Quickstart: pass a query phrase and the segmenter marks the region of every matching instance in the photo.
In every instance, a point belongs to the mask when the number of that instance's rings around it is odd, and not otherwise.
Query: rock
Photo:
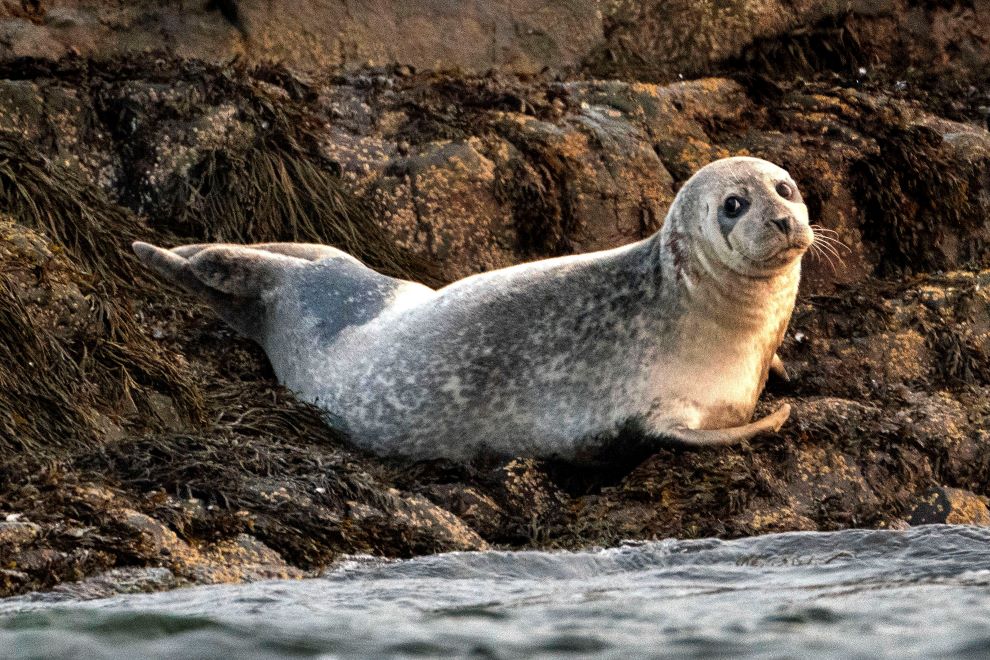
[[[990,10],[984,4],[932,5],[923,8],[887,0],[878,2],[870,0],[813,2],[809,0],[760,2],[753,0],[736,0],[714,4],[677,0],[654,5],[624,0],[613,0],[603,4],[606,40],[589,56],[589,65],[600,74],[611,76],[670,79],[679,76],[694,76],[726,63],[743,63],[780,74],[805,73],[823,68],[847,71],[859,67],[868,75],[866,65],[881,62],[896,68],[911,64],[938,68],[953,64],[962,68],[985,65],[989,52],[966,27],[988,21]],[[967,56],[954,60],[952,52],[965,52]]]
[[[51,571],[57,565],[66,563],[68,559],[67,553],[62,552],[48,548],[31,548],[29,549],[22,549],[17,555],[16,562],[17,568],[22,570],[30,574],[42,573]]]
[[[22,591],[26,586],[31,584],[31,575],[23,571],[5,568],[0,570],[0,588],[2,592],[10,594]]]
[[[749,509],[734,520],[732,525],[738,525],[748,535],[756,535],[781,532],[804,531],[817,531],[818,527],[814,520],[798,513],[793,506],[778,506],[771,502],[754,502]]]
[[[39,5],[28,19],[22,12],[0,7],[0,57],[42,57],[54,59],[70,53],[107,56],[171,50],[185,57],[224,62],[238,55],[252,62],[283,61],[304,69],[317,70],[345,64],[352,67],[398,63],[419,68],[454,68],[481,72],[499,66],[533,74],[546,66],[573,67],[601,38],[602,26],[593,0],[572,0],[558,5],[516,0],[498,0],[481,4],[428,0],[412,5],[378,3],[356,6],[338,0],[316,3],[292,0],[273,11],[270,3],[259,0],[240,0],[233,11],[224,12],[205,4],[163,5],[144,0],[121,6],[105,3],[77,4],[56,0]]]
[[[40,123],[45,115],[44,98],[40,87],[31,81],[15,80],[5,80],[0,83],[0,114],[3,118],[7,129],[16,131],[27,139],[37,138],[40,131]]]
[[[304,573],[299,569],[288,565],[278,553],[248,534],[239,534],[233,538],[195,546],[180,539],[172,530],[154,518],[130,509],[111,509],[110,516],[125,534],[120,551],[145,562],[163,565],[178,577],[197,583],[209,584],[254,581],[266,579],[285,579],[302,577]]]
[[[398,506],[391,512],[399,524],[403,523],[407,526],[406,533],[412,536],[411,543],[420,552],[485,550],[489,548],[488,544],[462,521],[451,513],[433,504],[420,495],[402,495],[398,490],[390,490],[390,494],[397,499]]]
[[[181,3],[168,5],[142,0],[123,5],[50,0],[43,3],[0,7],[0,58],[35,57],[53,60],[69,55],[112,57],[169,51],[183,57],[219,62],[240,58],[251,63],[278,61],[305,71],[392,65],[400,78],[417,69],[443,69],[482,73],[493,68],[532,75],[547,67],[566,71],[582,68],[600,78],[677,79],[733,64],[790,74],[830,70],[846,73],[862,68],[867,78],[875,64],[901,69],[912,65],[944,72],[986,67],[988,46],[974,27],[990,21],[985,3],[937,3],[920,6],[888,0],[765,2],[737,0],[715,4],[683,0],[654,4],[617,0],[573,0],[550,4],[524,0],[495,0],[485,3],[424,0],[413,5],[383,2],[354,5],[338,0],[319,2],[289,0],[273,12],[270,2],[247,0],[223,5]]]
[[[130,567],[110,570],[77,582],[56,585],[52,590],[52,599],[63,597],[67,600],[87,600],[105,598],[120,594],[147,593],[175,588],[182,585],[183,581],[177,578],[170,569],[158,567]]]
[[[39,525],[29,522],[0,522],[0,555],[10,556],[6,554],[17,550],[21,547],[31,543],[40,536],[42,529]]]
[[[32,583],[31,574],[43,572],[46,567],[41,555],[46,552],[54,553],[50,550],[39,550],[34,547],[43,530],[40,525],[29,522],[0,522],[0,589],[0,593],[10,593]]]
[[[475,488],[458,484],[440,484],[431,486],[428,492],[429,498],[439,506],[455,515],[483,538],[498,538],[504,534],[508,523],[509,515],[493,497]]]
[[[22,515],[0,530],[2,596],[103,574],[85,593],[311,575],[348,554],[401,557],[429,552],[604,545],[627,539],[722,536],[859,527],[898,528],[932,483],[986,484],[990,455],[990,234],[990,142],[979,84],[941,92],[873,74],[858,83],[839,76],[777,74],[731,61],[847,27],[832,23],[767,44],[779,31],[838,16],[798,2],[792,16],[732,2],[715,27],[739,30],[712,51],[721,64],[700,78],[664,84],[555,76],[471,75],[388,68],[306,78],[274,65],[252,69],[157,56],[0,65],[0,248],[0,424],[0,509]],[[838,259],[808,256],[799,303],[780,351],[793,378],[764,394],[759,415],[786,400],[794,409],[782,432],[744,445],[691,451],[655,442],[649,458],[588,468],[529,459],[483,461],[478,465],[408,464],[358,453],[313,410],[276,384],[261,350],[236,336],[183,295],[162,287],[134,264],[128,241],[315,240],[338,245],[386,272],[440,286],[457,277],[530,259],[611,247],[655,232],[681,183],[708,160],[746,153],[782,163],[797,177],[813,218],[844,242]],[[212,45],[265,51],[257,4],[244,1],[232,18],[187,6],[199,25],[174,39],[180,53],[219,26],[233,35]],[[23,35],[97,29],[86,14],[126,10],[88,4],[75,12],[33,17]],[[138,2],[118,30],[137,40],[146,5]],[[678,36],[682,57],[713,33],[701,30]],[[671,15],[679,20],[708,10],[674,4]],[[611,25],[606,41],[636,32],[636,25]],[[302,38],[271,48],[319,49]],[[0,49],[32,46],[27,40],[0,40]],[[610,21],[621,8],[602,6]]]
[[[413,154],[391,160],[387,170],[376,182],[372,194],[373,198],[386,209],[383,220],[389,232],[399,244],[436,261],[448,263],[445,274],[451,278],[460,278],[478,271],[504,267],[512,263],[513,230],[511,218],[495,199],[495,164],[480,152],[476,139],[463,142],[430,143],[416,147]]]
[[[502,500],[512,522],[500,533],[505,537],[525,538],[534,541],[551,537],[554,529],[562,523],[568,498],[549,475],[541,461],[529,458],[512,460],[502,468],[501,488],[503,492]]]
[[[182,561],[185,556],[195,553],[190,546],[179,539],[175,532],[159,521],[145,514],[129,509],[110,510],[113,520],[128,537],[126,551],[137,555],[140,559],[158,562],[166,561],[171,562]]]
[[[155,225],[191,234],[194,240],[323,240],[348,246],[355,228],[334,229],[328,219],[343,202],[332,195],[313,210],[292,202],[310,188],[331,185],[333,167],[372,206],[385,239],[438,266],[443,282],[528,259],[608,248],[642,238],[658,228],[679,184],[708,161],[733,154],[754,154],[786,165],[798,180],[817,220],[842,242],[837,255],[809,256],[805,270],[806,289],[818,292],[867,279],[879,268],[912,272],[956,268],[980,258],[990,231],[985,210],[990,204],[990,132],[974,124],[946,120],[901,100],[818,84],[777,86],[779,113],[767,113],[763,91],[726,78],[707,78],[664,85],[611,81],[533,82],[420,74],[397,78],[394,87],[363,84],[361,75],[343,79],[336,85],[309,88],[313,105],[292,100],[299,88],[257,81],[239,105],[212,92],[213,71],[175,69],[175,86],[131,79],[103,87],[91,103],[106,108],[107,126],[97,131],[81,116],[86,101],[54,80],[0,86],[0,100],[7,94],[10,118],[31,135],[52,125],[59,153],[97,182],[112,189],[135,211],[150,214]],[[279,215],[254,198],[258,187],[276,194],[291,177],[279,177],[282,170],[308,173],[271,203],[297,212]],[[316,140],[318,153],[274,155],[264,145]],[[280,111],[298,105],[305,117],[281,117]],[[305,134],[281,134],[289,124],[307,127]],[[249,206],[262,208],[250,219],[242,210]],[[117,132],[120,144],[107,142],[108,132]],[[928,200],[916,207],[908,198]]]
[[[514,146],[501,174],[501,188],[512,209],[522,249],[541,254],[560,252],[585,252],[608,248],[637,240],[659,228],[663,213],[673,199],[672,180],[643,132],[621,110],[605,103],[595,106],[582,101],[575,113],[552,123],[512,113],[495,116],[494,129]]]
[[[968,490],[940,486],[931,489],[919,497],[917,504],[911,514],[909,522],[912,525],[939,524],[957,524],[990,526],[990,513],[986,497],[981,497]]]
[[[196,583],[206,583],[211,584],[280,579],[298,579],[305,575],[304,571],[290,565],[276,552],[261,542],[247,534],[240,534],[234,538],[217,542],[200,550],[201,560],[186,563],[182,575]]]

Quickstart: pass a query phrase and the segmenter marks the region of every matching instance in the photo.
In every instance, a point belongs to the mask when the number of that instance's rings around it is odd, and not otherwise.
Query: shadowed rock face
[[[319,0],[224,0],[191,3],[71,1],[5,2],[0,9],[0,58],[27,56],[53,58],[74,54],[109,56],[168,50],[181,56],[224,62],[239,56],[253,62],[278,61],[311,71],[341,66],[382,65],[397,62],[418,67],[484,71],[495,66],[520,72],[537,72],[546,66],[574,66],[602,39],[602,23],[594,0],[569,0],[549,3],[526,0],[496,0],[482,3],[453,0],[421,0],[414,2]]]
[[[419,74],[400,68],[371,69],[312,82],[272,66],[250,71],[167,57],[0,63],[0,333],[13,340],[0,343],[0,594],[16,593],[113,571],[76,587],[83,593],[166,588],[182,584],[312,574],[344,553],[367,552],[391,556],[488,547],[572,547],[662,536],[742,535],[785,530],[900,526],[943,488],[955,522],[982,521],[981,498],[990,494],[990,262],[987,257],[990,151],[981,87],[945,77],[937,87],[885,77],[779,76],[738,43],[716,65],[696,64],[711,76],[669,84],[532,77]],[[167,245],[208,240],[304,240],[337,244],[382,270],[435,285],[519,261],[612,247],[656,232],[677,189],[697,168],[719,157],[746,153],[785,166],[799,183],[813,221],[835,232],[845,246],[831,262],[806,256],[804,287],[782,349],[792,383],[771,385],[758,415],[787,400],[793,416],[780,435],[732,449],[640,451],[592,468],[539,462],[386,464],[351,450],[316,414],[275,384],[262,353],[182,296],[147,278],[127,251],[134,238]],[[38,29],[63,30],[53,18],[20,16]],[[631,430],[629,447],[643,447]]]
[[[973,71],[986,64],[989,53],[981,32],[990,21],[990,2],[933,2],[909,0],[809,0],[783,1],[735,0],[723,2],[680,0],[657,2],[613,0],[603,3],[604,42],[586,59],[586,66],[601,74],[668,80],[680,75],[692,77],[717,68],[751,67],[778,74],[805,75],[822,70],[853,71],[862,66],[864,76],[877,64],[899,71],[914,64],[930,72]]]
[[[386,0],[215,0],[192,3],[165,3],[143,0],[125,3],[90,0],[26,0],[0,5],[0,57],[119,56],[159,50],[220,63],[239,58],[252,63],[280,62],[308,72],[398,64],[420,68],[483,73],[492,68],[524,74],[538,73],[546,67],[565,71],[584,70],[598,76],[664,80],[698,76],[717,68],[742,63],[783,73],[808,73],[823,69],[848,71],[881,63],[899,68],[914,65],[933,71],[977,70],[990,62],[984,27],[990,20],[990,4],[985,1],[939,2],[912,0],[764,0],[698,1],[566,0],[555,2],[524,0],[390,2]]]
[[[938,487],[932,489],[923,495],[912,513],[909,521],[911,525],[938,524],[951,524],[990,525],[990,510],[987,506],[987,498],[978,496],[968,491],[952,488]]]

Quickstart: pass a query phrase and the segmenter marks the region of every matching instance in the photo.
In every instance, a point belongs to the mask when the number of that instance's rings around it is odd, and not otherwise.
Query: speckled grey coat
[[[138,243],[134,248],[149,265],[207,299],[227,321],[263,345],[281,383],[327,411],[328,422],[346,432],[356,444],[378,453],[466,460],[482,452],[574,458],[591,453],[630,422],[653,435],[693,440],[679,430],[735,428],[749,421],[792,310],[798,286],[801,256],[812,240],[804,205],[788,173],[765,161],[737,157],[708,165],[682,187],[659,233],[643,241],[609,251],[539,261],[469,277],[436,291],[421,285],[385,277],[334,248],[298,244],[186,246],[169,251]],[[735,218],[736,205],[728,197],[746,202],[744,211]]]

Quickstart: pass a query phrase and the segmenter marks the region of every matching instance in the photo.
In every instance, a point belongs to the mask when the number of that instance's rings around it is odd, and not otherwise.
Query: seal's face
[[[769,162],[754,158],[737,157],[718,161],[699,171],[697,193],[699,197],[700,229],[707,243],[712,246],[719,260],[737,272],[756,275],[774,272],[795,264],[813,243],[814,235],[809,225],[807,209],[795,183],[786,171]]]

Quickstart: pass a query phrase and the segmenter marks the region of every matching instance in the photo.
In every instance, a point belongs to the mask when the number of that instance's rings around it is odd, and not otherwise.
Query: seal
[[[734,157],[708,164],[682,185],[659,233],[639,242],[606,251],[537,261],[468,277],[438,290],[382,275],[335,248],[313,244],[189,245],[168,250],[138,242],[133,250],[151,269],[204,299],[225,321],[263,346],[280,382],[327,413],[328,422],[349,435],[355,444],[377,453],[465,461],[484,453],[580,460],[633,425],[649,438],[696,445],[729,444],[780,428],[790,414],[787,404],[758,421],[750,421],[772,365],[782,367],[775,353],[784,336],[798,290],[801,257],[815,239],[796,183],[784,169],[758,158]]]

